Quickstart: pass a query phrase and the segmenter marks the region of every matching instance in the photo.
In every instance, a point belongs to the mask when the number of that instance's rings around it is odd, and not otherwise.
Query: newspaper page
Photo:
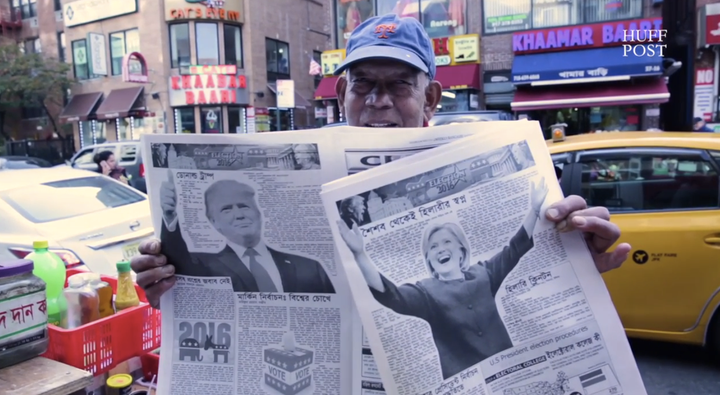
[[[373,130],[347,127],[310,131],[247,135],[146,135],[142,136],[154,225],[164,253],[176,268],[177,284],[162,297],[162,341],[158,394],[194,394],[204,390],[211,394],[353,394],[372,395],[382,393],[382,386],[366,342],[364,346],[358,317],[333,242],[330,228],[318,193],[323,183],[458,139],[479,129],[465,127],[461,133],[450,127],[397,130]],[[338,141],[358,143],[358,149],[344,152]],[[251,258],[246,243],[254,245]]]
[[[524,122],[487,125],[482,133],[324,185],[321,194],[329,220],[337,225],[332,229],[343,266],[386,393],[401,395],[429,394],[508,395],[647,395],[618,315],[580,232],[559,233],[543,214],[549,205],[563,198],[538,122]],[[342,203],[356,196],[369,196],[379,190],[393,190],[393,199],[405,202],[394,210],[380,211],[363,222],[345,220]]]

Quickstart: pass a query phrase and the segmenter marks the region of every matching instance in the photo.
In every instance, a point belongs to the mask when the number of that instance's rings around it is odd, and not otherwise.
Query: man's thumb
[[[172,184],[174,184],[174,175],[171,169],[168,169],[168,181]]]

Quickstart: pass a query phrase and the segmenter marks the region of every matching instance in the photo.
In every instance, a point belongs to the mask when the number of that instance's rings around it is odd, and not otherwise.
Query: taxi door
[[[699,321],[703,313],[715,306],[708,306],[708,302],[720,287],[720,244],[719,167],[705,150],[649,148],[621,148],[578,152],[571,191],[584,197],[589,206],[605,206],[610,210],[612,219],[622,230],[621,241],[632,245],[631,255],[621,268],[604,274],[606,283],[625,328],[632,331],[690,332],[698,328],[704,331]]]

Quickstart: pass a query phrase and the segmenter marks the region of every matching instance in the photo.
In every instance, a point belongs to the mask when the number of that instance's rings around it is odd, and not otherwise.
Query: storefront
[[[658,50],[652,57],[647,43],[638,48],[637,53],[646,52],[646,56],[625,56],[623,39],[625,31],[645,31],[661,28],[662,18],[593,24],[513,33],[513,50],[515,54],[511,75],[516,90],[511,106],[520,118],[528,118],[540,121],[548,137],[550,124],[566,123],[568,135],[605,130],[635,131],[658,127],[660,112],[659,105],[669,100],[666,77],[672,72],[672,60],[661,57]]]
[[[479,108],[480,77],[480,38],[478,34],[436,38],[432,39],[436,58],[437,71],[435,79],[443,85],[443,96],[437,110],[439,112],[464,111],[475,110]],[[325,107],[329,124],[331,119],[339,120],[340,113],[337,107],[337,96],[335,92],[335,84],[338,77],[331,75],[342,62],[345,56],[345,50],[324,51],[321,58],[324,77],[315,92],[316,107]]]
[[[708,4],[698,8],[697,58],[695,73],[694,100],[694,117],[701,118],[713,128],[716,132],[720,131],[720,117],[718,96],[719,92],[718,83],[720,75],[720,4]]]
[[[175,133],[247,133],[246,116],[246,108],[249,104],[249,97],[245,75],[237,75],[237,68],[233,66],[192,66],[183,71],[184,75],[169,76],[169,103],[173,110]]]
[[[243,69],[243,44],[242,25],[245,19],[244,4],[242,0],[202,2],[183,0],[164,0],[165,19],[169,26],[170,33],[171,75],[168,79],[168,98],[175,133],[248,133],[248,108],[250,101],[247,79]],[[254,129],[254,124],[249,127]]]
[[[514,97],[515,87],[512,81],[511,71],[507,70],[502,71],[483,71],[483,89],[485,106],[487,110],[495,110],[510,111],[512,102]]]

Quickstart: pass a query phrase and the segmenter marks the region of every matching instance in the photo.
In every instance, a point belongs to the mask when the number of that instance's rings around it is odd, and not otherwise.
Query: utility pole
[[[668,87],[670,94],[669,102],[661,105],[661,128],[666,131],[692,131],[692,123],[694,104],[694,79],[696,35],[696,0],[664,0],[662,6],[663,29],[667,29],[667,49],[665,57],[682,62],[682,67],[669,78]]]

